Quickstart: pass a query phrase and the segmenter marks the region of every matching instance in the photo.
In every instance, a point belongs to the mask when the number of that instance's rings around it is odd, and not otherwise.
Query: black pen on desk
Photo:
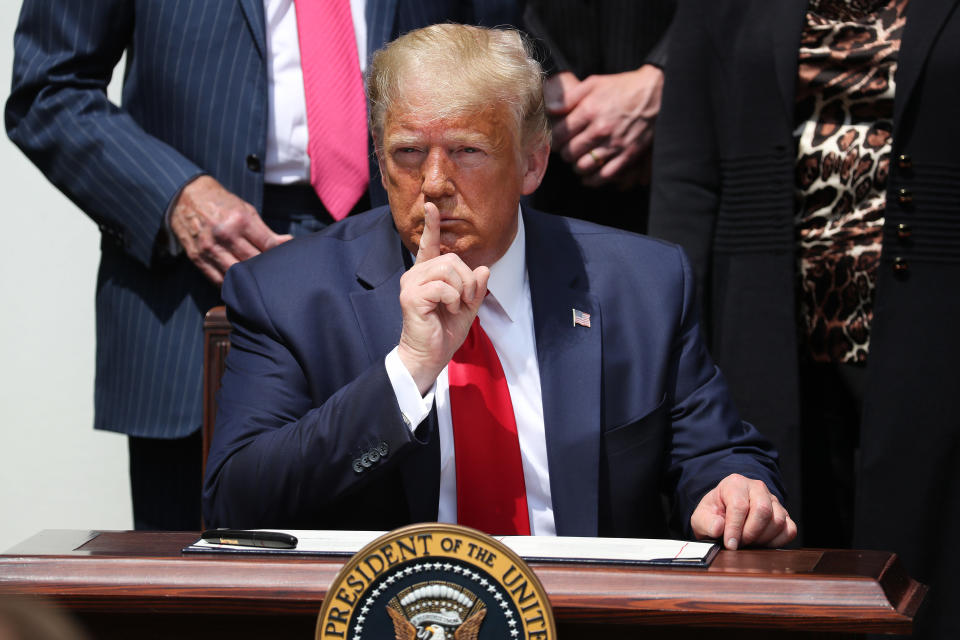
[[[219,528],[204,531],[201,535],[202,539],[209,543],[236,546],[282,549],[295,549],[299,540],[294,536],[286,533],[274,531],[244,530]]]

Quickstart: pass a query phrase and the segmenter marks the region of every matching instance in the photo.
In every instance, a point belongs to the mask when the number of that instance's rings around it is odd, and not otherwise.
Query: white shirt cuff
[[[421,396],[416,383],[399,357],[397,346],[385,357],[385,366],[400,409],[411,432],[428,416],[433,405],[436,383],[430,388],[425,396]]]

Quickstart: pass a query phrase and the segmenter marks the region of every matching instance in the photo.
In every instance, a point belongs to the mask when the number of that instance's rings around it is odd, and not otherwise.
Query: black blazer
[[[647,61],[663,66],[666,52],[660,48],[674,11],[675,0],[602,0],[591,2],[579,0],[526,0],[523,14],[524,28],[549,47],[548,72],[569,70],[582,79],[591,74],[610,74],[637,69]]]
[[[681,2],[674,22],[663,108],[657,127],[650,233],[681,243],[689,253],[704,295],[713,353],[726,374],[739,409],[778,446],[789,495],[798,495],[798,346],[796,342],[794,200],[794,100],[798,48],[807,0],[691,0]],[[928,618],[949,638],[960,629],[955,603],[960,601],[960,556],[943,552],[960,528],[960,366],[960,336],[955,318],[960,317],[960,96],[960,10],[958,0],[914,0],[910,3],[896,77],[893,144],[882,252],[868,365],[855,519],[855,546],[897,550],[916,577],[932,585]]]

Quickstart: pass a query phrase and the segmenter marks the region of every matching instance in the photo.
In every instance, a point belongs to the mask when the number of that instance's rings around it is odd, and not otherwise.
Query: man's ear
[[[522,182],[522,195],[531,195],[539,186],[545,173],[550,153],[550,147],[549,143],[543,143],[534,146],[531,150],[525,151],[523,159],[524,172]]]

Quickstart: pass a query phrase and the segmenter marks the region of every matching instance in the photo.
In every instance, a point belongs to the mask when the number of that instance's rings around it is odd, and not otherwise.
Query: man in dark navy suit
[[[143,0],[24,0],[16,35],[13,87],[5,112],[9,135],[52,182],[97,223],[104,237],[97,289],[97,353],[94,427],[129,434],[135,527],[151,529],[195,529],[199,526],[201,390],[203,313],[220,302],[218,286],[229,265],[266,250],[300,232],[319,229],[334,220],[310,186],[297,19],[293,0],[184,0],[172,3]],[[515,22],[512,0],[366,0],[340,0],[353,19],[360,67],[371,51],[406,30],[448,19],[496,24]],[[111,105],[104,91],[122,54],[127,53],[122,106]],[[354,204],[355,211],[386,200],[374,178],[370,193]]]
[[[671,498],[676,529],[688,536],[721,538],[730,549],[743,544],[784,545],[797,531],[780,501],[779,475],[771,449],[755,430],[737,417],[720,374],[702,345],[689,266],[679,248],[641,236],[520,208],[518,201],[538,187],[549,156],[549,129],[544,109],[541,71],[518,32],[444,24],[408,33],[375,56],[368,79],[372,131],[389,204],[234,266],[225,277],[224,296],[234,328],[205,485],[205,516],[210,526],[385,529],[420,520],[456,521],[500,534],[654,536],[667,534],[660,491]],[[481,362],[473,355],[485,349],[496,354]],[[472,403],[473,390],[487,395]]]

